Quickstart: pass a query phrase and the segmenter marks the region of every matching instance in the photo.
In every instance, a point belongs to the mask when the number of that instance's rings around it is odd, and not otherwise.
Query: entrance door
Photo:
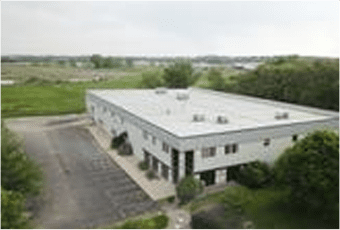
[[[172,159],[171,157],[172,163],[172,170],[173,182],[176,183],[178,182],[178,177],[179,171],[178,173],[179,167],[179,151],[175,149],[172,149]]]
[[[152,162],[153,166],[153,170],[157,173],[158,173],[158,159],[154,157],[153,158]]]
[[[215,171],[213,170],[209,171],[206,171],[201,173],[200,175],[200,179],[204,181],[205,181],[205,185],[208,186],[214,184],[215,184]]]
[[[185,174],[186,176],[191,175],[193,175],[193,165],[194,151],[189,151],[185,152]]]
[[[150,167],[150,153],[144,150],[143,149],[144,153],[144,162],[146,162],[147,166]]]

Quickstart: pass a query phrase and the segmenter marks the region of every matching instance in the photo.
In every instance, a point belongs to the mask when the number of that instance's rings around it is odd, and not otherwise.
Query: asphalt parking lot
[[[88,131],[80,126],[71,126],[72,122],[67,122],[61,125],[57,122],[47,124],[45,119],[32,118],[21,120],[8,122],[8,127],[22,135],[25,141],[25,149],[27,153],[37,160],[42,167],[46,177],[46,182],[44,192],[42,196],[44,201],[38,211],[37,220],[38,227],[45,228],[88,228],[106,225],[130,216],[158,209],[158,204],[150,199],[146,193],[134,182],[128,177],[124,171],[115,164],[107,154],[99,149]]]

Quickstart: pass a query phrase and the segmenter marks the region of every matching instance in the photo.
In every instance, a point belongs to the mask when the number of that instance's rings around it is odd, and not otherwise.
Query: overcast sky
[[[107,55],[204,55],[208,54],[227,55],[283,55],[292,54],[322,56],[339,56],[339,1],[321,2],[276,2],[233,2],[229,1],[219,2],[177,2],[131,2],[127,1],[121,2],[43,2],[1,2],[1,55],[16,54],[90,55],[96,53]]]

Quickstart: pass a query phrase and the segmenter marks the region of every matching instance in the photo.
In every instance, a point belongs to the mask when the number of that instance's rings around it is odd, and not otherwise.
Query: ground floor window
[[[206,186],[207,186],[215,184],[215,170],[209,170],[211,171],[207,171],[200,173],[200,180],[204,181]]]
[[[157,158],[153,157],[152,166],[153,164],[153,169],[157,174],[158,170],[158,162],[159,162]]]
[[[166,165],[162,163],[162,173],[163,179],[164,177],[167,181],[168,180],[169,172],[169,167]]]

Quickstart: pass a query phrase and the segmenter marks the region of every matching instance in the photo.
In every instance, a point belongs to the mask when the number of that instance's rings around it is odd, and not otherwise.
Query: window
[[[230,145],[226,145],[225,148],[225,154],[229,154],[230,152]]]
[[[235,153],[238,151],[238,145],[237,144],[233,144],[232,147],[232,152]]]
[[[164,142],[163,143],[162,148],[164,152],[169,153],[169,145]]]
[[[104,113],[105,111],[106,113],[107,109],[104,105],[103,110]]]
[[[294,142],[298,140],[298,135],[296,134],[292,136],[292,139]]]
[[[264,140],[264,146],[269,146],[270,142],[270,140],[271,139],[267,138],[265,139]]]
[[[225,154],[234,153],[236,153],[238,150],[238,145],[235,143],[231,145],[226,145],[225,148]]]
[[[148,135],[147,131],[143,131],[143,137],[146,141],[148,139]]]
[[[216,148],[215,147],[212,147],[208,148],[202,148],[202,158],[212,157],[215,156],[216,152]]]
[[[156,137],[154,135],[152,138],[152,144],[155,145],[156,143]]]
[[[111,116],[112,118],[115,114],[112,110],[110,114],[111,114]]]

